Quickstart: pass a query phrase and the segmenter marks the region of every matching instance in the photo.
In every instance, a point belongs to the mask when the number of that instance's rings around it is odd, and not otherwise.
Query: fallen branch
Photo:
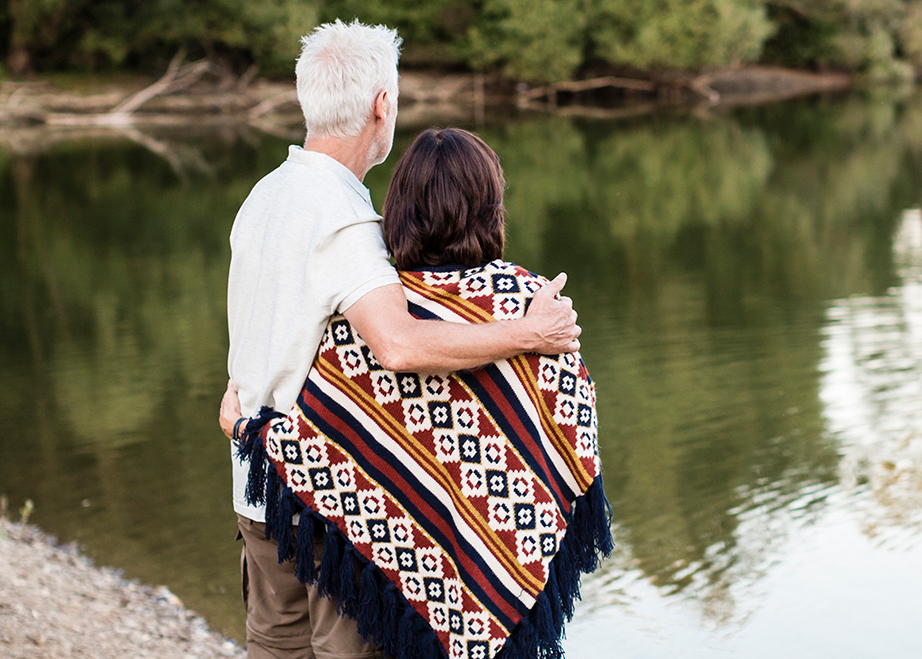
[[[255,64],[251,64],[248,68],[238,80],[237,83],[236,88],[239,93],[245,92],[255,78],[259,70],[259,66]]]
[[[195,83],[212,66],[206,59],[186,66],[180,66],[185,54],[184,50],[180,50],[171,61],[165,74],[155,83],[135,94],[122,103],[111,110],[110,114],[116,115],[129,114],[151,99],[159,95],[178,91]]]
[[[128,98],[128,99],[110,111],[113,114],[129,113],[140,107],[143,103],[157,95],[167,88],[175,78],[185,54],[185,50],[180,50],[172,59],[165,73],[160,80]]]
[[[707,100],[709,104],[714,105],[720,101],[720,95],[716,90],[711,87],[712,79],[710,76],[701,76],[689,82],[688,87],[694,92]]]
[[[285,104],[298,102],[297,91],[286,91],[271,97],[263,101],[248,111],[248,115],[250,119],[254,119],[263,115],[275,109],[280,106]]]
[[[632,104],[623,107],[609,108],[578,105],[572,105],[561,107],[551,103],[536,101],[530,101],[521,105],[520,108],[555,114],[561,116],[610,120],[622,119],[645,115],[654,111],[659,105],[655,102],[648,102]]]
[[[519,93],[519,102],[525,102],[535,100],[542,97],[555,95],[559,92],[578,92],[609,87],[629,89],[652,92],[657,88],[655,83],[644,80],[608,76],[578,81],[566,81],[545,86],[526,90]]]

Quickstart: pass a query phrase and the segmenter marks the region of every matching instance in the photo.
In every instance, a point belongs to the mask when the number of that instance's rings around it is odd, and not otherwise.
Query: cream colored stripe
[[[529,400],[536,401],[536,406],[542,420],[543,429],[555,447],[555,451],[568,465],[567,473],[573,475],[580,487],[575,491],[580,492],[592,482],[592,478],[585,469],[569,439],[565,436],[562,429],[553,417],[553,411],[548,408],[531,368],[524,357],[518,357],[510,361],[515,372],[519,374],[519,379],[529,392]]]
[[[330,373],[331,365],[321,357],[316,364],[324,370],[324,378],[312,378],[322,391],[343,407],[397,460],[411,470],[431,495],[435,496],[447,509],[453,511],[453,521],[463,535],[487,561],[489,567],[500,579],[504,586],[513,593],[524,592],[520,598],[524,603],[534,600],[522,588],[537,592],[543,588],[543,584],[523,566],[504,544],[499,541],[488,524],[473,507],[435,457],[413,447],[417,442],[407,430],[354,383],[334,370]],[[338,382],[325,379],[331,375],[339,375]],[[483,530],[483,536],[472,527],[471,522]],[[431,464],[430,470],[420,467],[421,462]],[[358,400],[343,390],[352,389]],[[493,546],[490,550],[484,542]]]
[[[491,322],[495,320],[491,313],[455,294],[438,287],[430,286],[415,278],[406,276],[401,278],[404,287],[414,291],[426,299],[429,304],[424,306],[430,309],[433,302],[442,306],[451,308],[456,314],[471,323]]]
[[[539,441],[544,451],[564,479],[568,487],[573,491],[580,491],[580,484],[559,452],[548,434],[545,426],[542,422],[541,414],[537,408],[535,402],[529,394],[512,365],[513,360],[502,360],[494,363],[517,398],[518,402],[525,411],[532,424],[539,429]]]

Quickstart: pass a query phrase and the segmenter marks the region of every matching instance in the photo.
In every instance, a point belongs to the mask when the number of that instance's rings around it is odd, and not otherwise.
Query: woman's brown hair
[[[503,196],[505,183],[498,157],[478,136],[460,129],[428,129],[418,136],[396,166],[386,197],[383,210],[384,239],[400,270],[449,264],[471,266],[501,258],[504,244],[504,219]]]

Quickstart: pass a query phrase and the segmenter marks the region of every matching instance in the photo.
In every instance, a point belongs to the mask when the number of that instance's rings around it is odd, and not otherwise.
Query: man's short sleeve
[[[399,277],[389,260],[378,220],[371,219],[351,224],[334,232],[317,249],[313,266],[316,274],[317,296],[325,306],[329,314],[342,313],[364,295],[378,287],[400,283]]]

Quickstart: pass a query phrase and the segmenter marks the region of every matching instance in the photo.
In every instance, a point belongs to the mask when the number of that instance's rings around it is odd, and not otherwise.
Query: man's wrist
[[[245,431],[245,427],[246,417],[240,417],[235,423],[233,428],[232,437],[232,441],[235,443],[239,443],[241,436],[241,427],[243,424],[243,431]]]
[[[513,354],[520,354],[526,352],[536,352],[542,344],[540,334],[537,330],[535,322],[526,316],[521,317],[521,318],[509,321],[505,321],[507,325],[506,331],[510,332],[512,341]]]

